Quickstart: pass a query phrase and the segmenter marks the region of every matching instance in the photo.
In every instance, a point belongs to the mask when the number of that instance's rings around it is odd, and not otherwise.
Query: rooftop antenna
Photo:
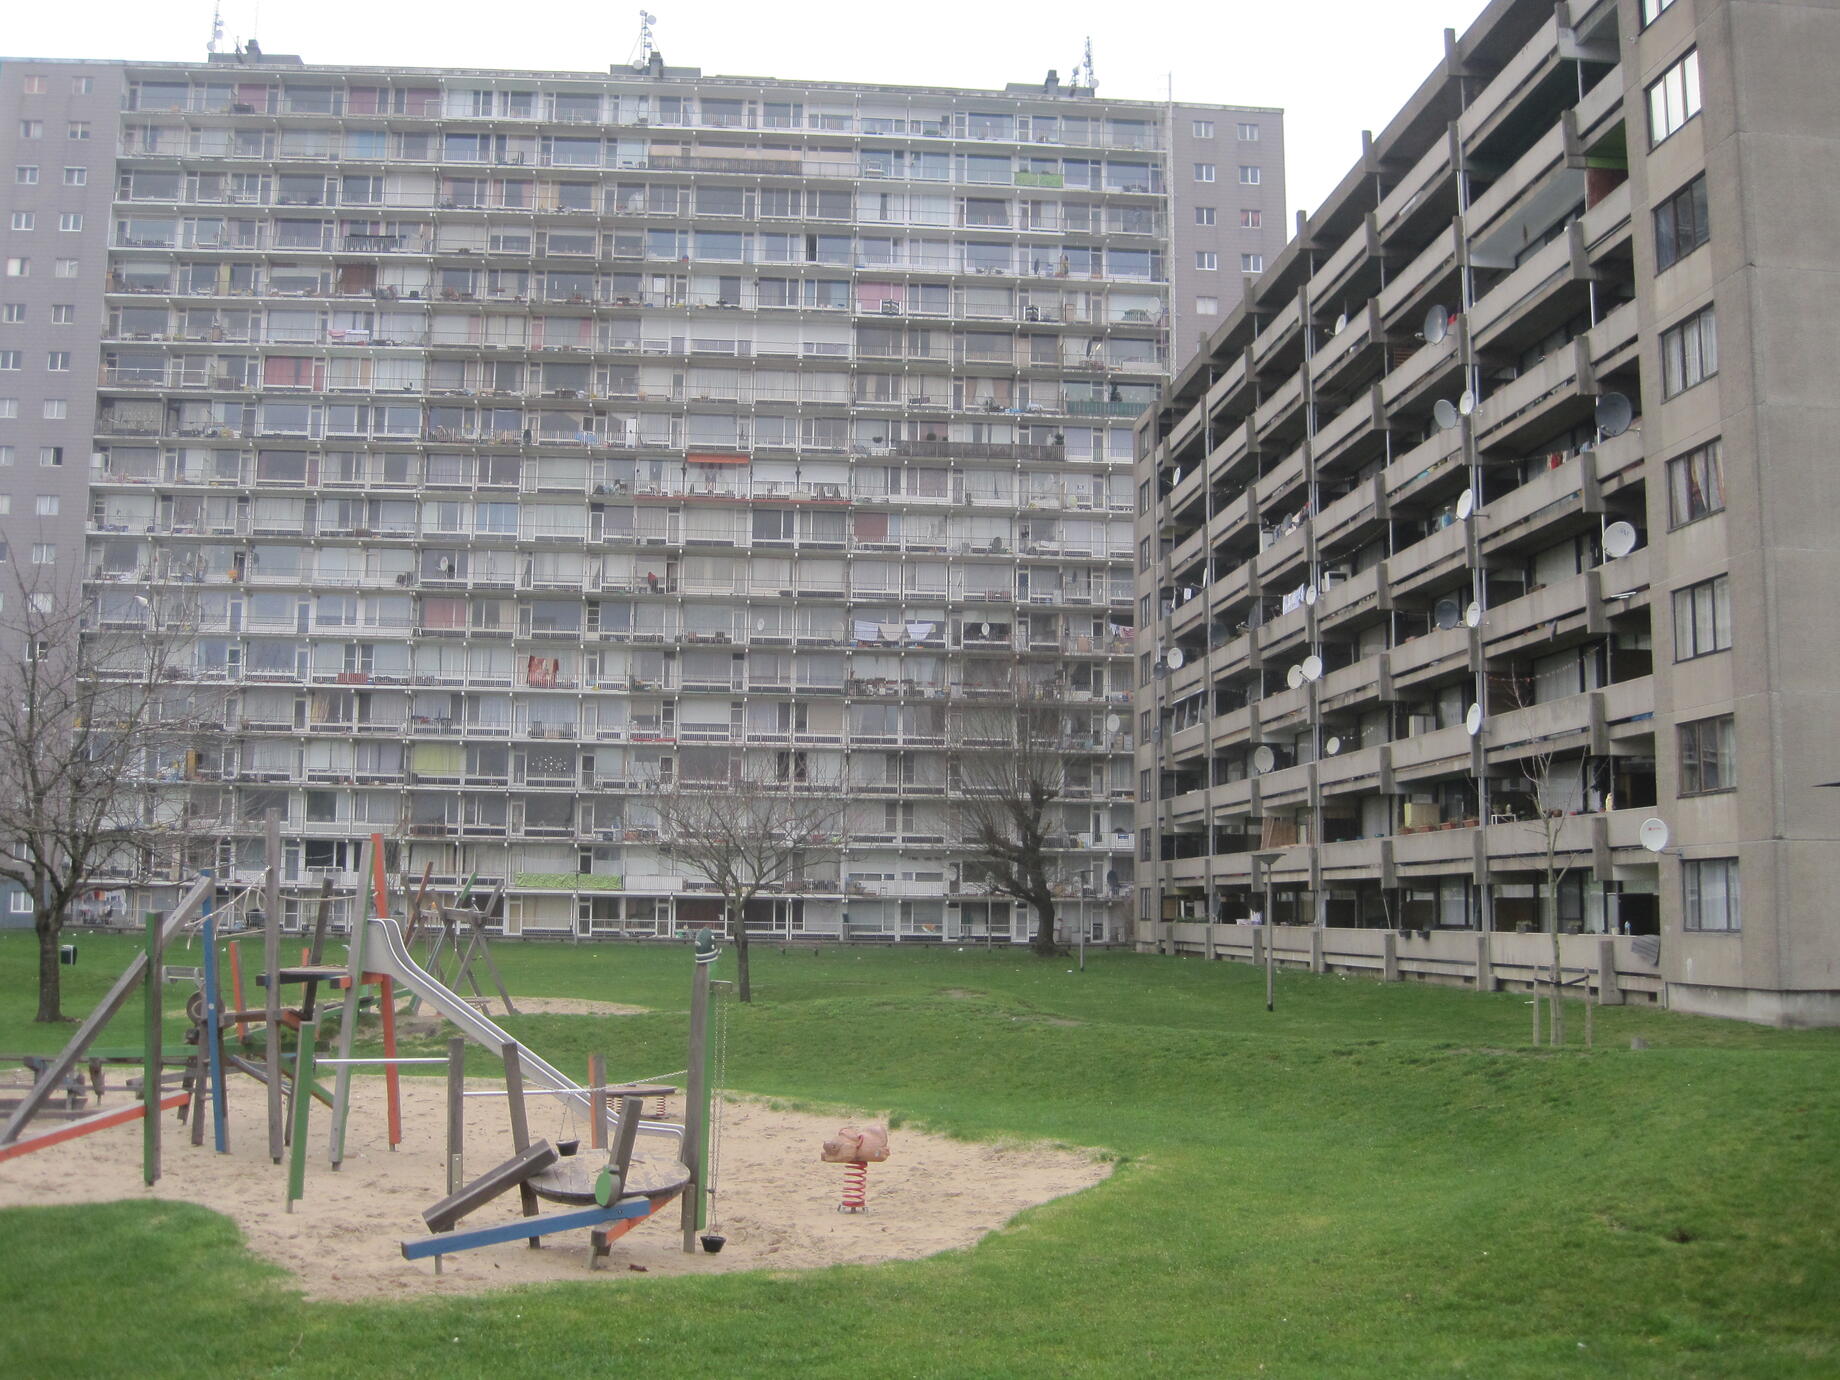
[[[224,33],[224,27],[221,14],[221,3],[214,7],[211,38],[207,46],[208,53],[214,55],[218,52]]]
[[[1092,43],[1089,35],[1084,42],[1082,57],[1075,65],[1069,85],[1075,87],[1083,87],[1089,91],[1096,92],[1096,79],[1093,69]]]
[[[630,63],[634,71],[644,71],[650,64],[654,51],[654,36],[652,26],[658,22],[655,15],[643,9],[639,11],[641,25],[636,50],[637,55]]]

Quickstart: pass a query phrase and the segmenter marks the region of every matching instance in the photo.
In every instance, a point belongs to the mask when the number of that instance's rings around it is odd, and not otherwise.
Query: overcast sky
[[[710,74],[987,87],[1041,79],[1050,67],[1069,77],[1090,34],[1100,95],[1160,100],[1172,86],[1177,99],[1285,108],[1290,208],[1311,210],[1356,160],[1362,128],[1379,129],[1440,58],[1444,28],[1463,30],[1482,8],[1482,0],[1322,0],[1228,5],[1220,0],[1097,4],[1084,0],[1025,4],[939,0],[903,5],[817,0],[775,6],[728,0],[652,0],[658,48],[672,65],[698,66]],[[638,8],[566,1],[394,3],[381,0],[222,0],[227,43],[256,34],[267,52],[299,53],[310,62],[595,70],[633,58],[639,29]],[[13,0],[0,30],[0,50],[14,56],[197,59],[210,39],[211,0],[67,0],[55,4]]]

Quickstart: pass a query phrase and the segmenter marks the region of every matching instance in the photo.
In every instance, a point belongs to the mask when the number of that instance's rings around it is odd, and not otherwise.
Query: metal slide
[[[588,1092],[479,1012],[459,994],[435,979],[411,957],[395,918],[372,917],[365,939],[364,964],[366,971],[384,973],[442,1013],[465,1037],[497,1053],[507,1042],[518,1045],[524,1077],[532,1083],[572,1094],[566,1100],[575,1103],[584,1117],[592,1114]],[[640,1120],[639,1132],[681,1138],[683,1129],[674,1123]]]

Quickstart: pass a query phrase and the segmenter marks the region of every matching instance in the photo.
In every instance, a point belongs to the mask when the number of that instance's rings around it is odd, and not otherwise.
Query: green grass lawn
[[[1530,1051],[1526,998],[1284,974],[1275,1015],[1263,1011],[1263,974],[1239,965],[1096,954],[1083,973],[1007,951],[756,950],[756,1004],[731,1012],[729,1083],[796,1102],[887,1109],[901,1121],[968,1137],[1044,1138],[1105,1149],[1121,1162],[1106,1184],[1036,1210],[968,1252],[872,1268],[553,1286],[471,1299],[376,1305],[306,1304],[213,1213],[163,1203],[0,1212],[0,1375],[494,1375],[607,1373],[860,1376],[1832,1376],[1840,1372],[1840,1110],[1835,1097],[1840,1031],[1786,1032],[1614,1007],[1598,1013],[1596,1050]],[[690,961],[682,947],[502,945],[495,950],[516,994],[603,998],[652,1008],[637,1018],[529,1016],[506,1023],[546,1058],[570,1068],[602,1049],[616,1078],[682,1066]],[[55,1048],[61,1035],[31,1024],[31,937],[0,936],[0,1049]],[[86,939],[67,1005],[79,1015],[125,961],[131,941]],[[105,1043],[134,1043],[141,1016],[132,1005]]]

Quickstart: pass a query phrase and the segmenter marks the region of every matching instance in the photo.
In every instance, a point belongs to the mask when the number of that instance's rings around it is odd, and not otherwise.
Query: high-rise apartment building
[[[147,769],[155,791],[188,801],[179,844],[233,880],[259,872],[265,813],[282,812],[289,917],[326,874],[355,887],[361,837],[384,833],[396,872],[444,890],[506,882],[514,932],[667,934],[717,920],[717,905],[663,855],[649,795],[663,784],[762,778],[847,799],[841,844],[749,917],[763,933],[938,938],[1024,935],[1028,917],[988,891],[962,845],[949,711],[968,702],[1058,704],[1065,779],[1054,839],[1066,925],[1100,939],[1122,935],[1133,880],[1131,426],[1171,369],[1282,241],[1282,117],[1272,110],[1105,100],[1055,81],[992,92],[713,78],[660,64],[607,74],[331,68],[247,52],[195,64],[0,63],[7,211],[0,386],[11,560],[33,551],[83,586],[98,636],[140,632],[181,657],[162,673],[224,727]],[[172,878],[181,849],[161,846],[110,882],[126,892]]]
[[[1528,0],[1490,5],[1280,255],[1144,422],[1139,451],[1139,943],[1287,961],[1488,986],[1548,975],[1557,931],[1571,988],[1783,1023],[1840,1021],[1840,937],[1826,909],[1837,882],[1834,782],[1836,495],[1826,472],[1835,392],[1823,373],[1840,259],[1828,169],[1840,150],[1828,95],[1840,17],[1828,6],[1679,0]]]

